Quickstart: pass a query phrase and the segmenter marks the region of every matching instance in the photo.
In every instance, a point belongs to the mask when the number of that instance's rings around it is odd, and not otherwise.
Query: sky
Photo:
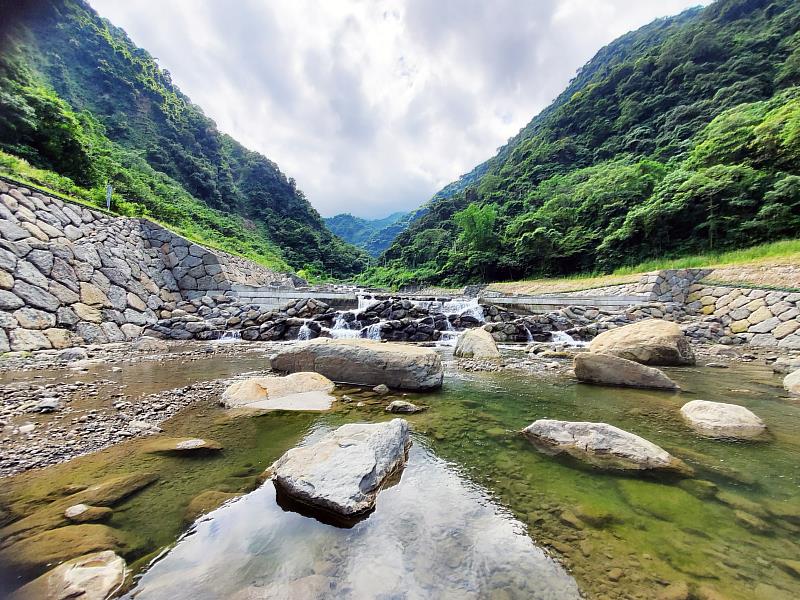
[[[656,19],[704,2],[700,0],[379,0],[158,0],[90,0],[91,5],[103,16],[127,31],[133,42],[149,51],[177,84],[224,132],[275,161],[286,175],[294,178],[314,207],[325,217],[344,212],[367,218],[380,218],[396,211],[415,209],[441,188],[490,157],[563,90],[576,71],[602,47],[620,35]]]

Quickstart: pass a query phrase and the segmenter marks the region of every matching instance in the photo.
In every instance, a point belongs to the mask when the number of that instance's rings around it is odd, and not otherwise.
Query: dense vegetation
[[[367,251],[371,256],[377,256],[387,249],[393,240],[406,226],[408,213],[396,212],[384,218],[371,220],[360,218],[346,213],[323,219],[332,232],[344,240]]]
[[[582,68],[566,90],[491,159],[437,194],[383,255],[380,266],[371,268],[363,279],[371,284],[450,283],[611,270],[655,258],[702,252],[717,252],[800,234],[800,45],[800,3],[792,0],[719,0],[704,9],[692,9],[677,16],[656,21],[611,43]]]
[[[117,190],[116,208],[127,214],[148,215],[186,233],[279,268],[293,267],[311,275],[343,277],[360,272],[368,263],[368,255],[334,236],[291,179],[266,157],[246,149],[223,133],[171,81],[169,73],[161,69],[146,51],[135,46],[124,32],[99,17],[83,0],[49,0],[6,4],[0,27],[0,144],[2,168],[15,174],[52,172],[45,184],[101,202],[107,180]]]

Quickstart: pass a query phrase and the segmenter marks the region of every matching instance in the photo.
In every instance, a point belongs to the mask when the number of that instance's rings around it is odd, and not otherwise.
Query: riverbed
[[[797,597],[800,580],[790,567],[800,554],[800,401],[786,397],[780,380],[763,361],[731,362],[726,370],[706,367],[664,369],[682,388],[680,394],[579,385],[561,371],[468,372],[449,360],[441,392],[382,396],[350,386],[338,387],[333,409],[325,414],[276,412],[256,417],[227,412],[218,406],[214,391],[160,424],[164,435],[212,438],[225,447],[220,455],[195,457],[155,455],[141,451],[148,438],[131,439],[71,461],[3,479],[0,502],[5,515],[29,515],[65,493],[66,487],[86,485],[121,474],[149,472],[159,479],[153,484],[116,505],[108,525],[130,536],[124,555],[134,573],[130,598],[310,597],[335,598],[578,598],[652,598],[686,584],[697,598],[787,599]],[[389,418],[383,408],[394,398],[429,406],[426,412],[406,417],[415,431],[408,464],[401,478],[379,495],[376,512],[350,529],[341,529],[280,507],[271,482],[262,483],[261,472],[285,451],[346,422],[374,422]],[[619,426],[664,447],[697,470],[691,479],[640,477],[598,471],[574,462],[541,455],[517,432],[538,418],[599,421]],[[756,442],[731,442],[701,438],[681,421],[678,409],[692,398],[744,404],[769,426],[769,438]],[[185,371],[202,380],[232,377],[255,369],[264,353],[194,356]],[[175,371],[174,385],[187,385],[179,364],[164,360],[150,375],[142,368],[124,381],[126,397],[143,398],[172,386],[163,374]],[[186,512],[192,499],[209,489],[230,494],[227,503],[194,522]],[[128,368],[124,362],[92,366],[92,377],[119,382]],[[22,582],[6,569],[0,582],[7,590]]]

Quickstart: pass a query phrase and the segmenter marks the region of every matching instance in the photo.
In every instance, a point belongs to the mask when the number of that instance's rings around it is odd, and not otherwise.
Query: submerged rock
[[[501,357],[495,341],[491,333],[481,328],[466,330],[458,339],[454,352],[455,356],[461,358],[490,359],[496,359]]]
[[[619,386],[676,390],[680,387],[661,371],[614,355],[610,355],[590,353],[582,353],[574,357],[574,369],[577,379],[584,382]]]
[[[108,550],[119,552],[129,551],[134,547],[126,533],[101,524],[80,524],[67,526],[45,531],[18,541],[0,550],[0,560],[8,568],[18,572],[24,576],[37,575],[44,571],[48,566],[91,553]]]
[[[732,404],[699,400],[694,400],[685,404],[681,409],[681,413],[693,429],[701,433],[715,437],[723,437],[741,439],[748,439],[756,437],[766,431],[766,426],[761,419],[745,407]]]
[[[334,381],[362,385],[374,386],[382,383],[393,389],[428,390],[441,387],[443,379],[443,369],[441,357],[435,350],[397,343],[385,343],[362,339],[341,339],[318,338],[298,345],[271,357],[271,367],[275,370],[292,373],[307,371],[319,373]]]
[[[39,600],[43,599],[62,600],[77,598],[84,600],[104,600],[114,595],[121,588],[126,576],[126,565],[124,560],[112,551],[102,551],[84,556],[63,563],[22,587],[11,596],[11,600]]]
[[[394,419],[388,422],[376,424],[348,424],[340,427],[313,444],[290,449],[271,466],[272,477],[277,489],[283,492],[292,499],[316,508],[346,517],[356,517],[371,511],[374,507],[377,495],[386,479],[405,465],[407,450],[411,443],[408,423],[402,419]]]
[[[298,372],[282,377],[256,377],[234,382],[224,391],[220,403],[227,408],[242,408],[254,410],[311,410],[316,411],[329,409],[334,399],[330,394],[336,385],[325,376],[314,372]]]
[[[184,514],[184,521],[189,523],[195,521],[198,517],[217,509],[229,500],[235,498],[240,494],[231,493],[215,490],[206,490],[193,498],[189,503]]]
[[[785,377],[783,382],[784,388],[792,394],[800,395],[800,368]]]
[[[425,411],[428,407],[419,406],[409,402],[400,400],[395,400],[388,405],[385,410],[392,413],[404,413],[411,414]]]
[[[147,441],[141,448],[143,452],[152,453],[183,454],[208,453],[217,452],[223,449],[222,445],[214,440],[198,438],[179,438],[163,437]]]
[[[553,455],[564,453],[601,468],[632,471],[641,470],[652,470],[669,471],[685,475],[691,474],[691,469],[681,461],[657,445],[636,435],[605,423],[575,422],[540,419],[525,428],[522,433],[542,452]]]
[[[614,355],[643,364],[659,366],[695,365],[695,356],[684,333],[676,323],[659,319],[648,319],[604,332],[593,339],[590,345],[590,352]]]

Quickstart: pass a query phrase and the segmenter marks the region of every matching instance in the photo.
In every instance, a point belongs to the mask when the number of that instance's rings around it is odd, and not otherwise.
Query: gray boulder
[[[772,365],[772,369],[774,373],[783,374],[789,374],[795,371],[800,371],[800,357],[779,357]]]
[[[577,355],[574,360],[574,370],[577,379],[583,382],[597,384],[642,388],[650,388],[676,390],[680,387],[660,370],[655,368],[646,366],[617,356],[591,353],[582,353]]]
[[[311,371],[319,373],[336,382],[373,386],[384,384],[393,389],[428,390],[441,387],[443,379],[443,368],[440,355],[433,349],[395,343],[384,343],[362,339],[335,340],[327,338],[316,338],[293,347],[271,357],[271,369],[288,373]]]
[[[315,443],[290,449],[269,468],[277,489],[296,501],[344,517],[356,517],[366,514],[374,508],[377,495],[386,480],[405,465],[407,451],[411,444],[408,422],[402,419],[394,419],[388,422],[376,424],[349,424],[341,426]]]
[[[522,433],[541,452],[551,455],[566,454],[600,468],[613,470],[638,471],[656,470],[688,475],[692,472],[689,467],[660,447],[645,439],[606,423],[576,422],[540,419],[525,428]]]
[[[676,323],[659,319],[648,319],[603,332],[593,339],[590,345],[590,351],[594,353],[610,354],[643,364],[659,366],[695,365],[695,357],[688,340],[681,329]]]
[[[792,394],[796,395],[800,395],[800,369],[796,370],[785,377],[783,382],[784,388]]]
[[[712,437],[719,437],[741,439],[749,439],[759,436],[766,431],[766,426],[761,419],[745,407],[733,404],[698,400],[694,400],[685,404],[681,409],[681,413],[692,428],[699,432]]]
[[[499,359],[501,355],[492,334],[482,328],[466,330],[458,339],[454,352],[455,356],[461,358],[488,359]]]

